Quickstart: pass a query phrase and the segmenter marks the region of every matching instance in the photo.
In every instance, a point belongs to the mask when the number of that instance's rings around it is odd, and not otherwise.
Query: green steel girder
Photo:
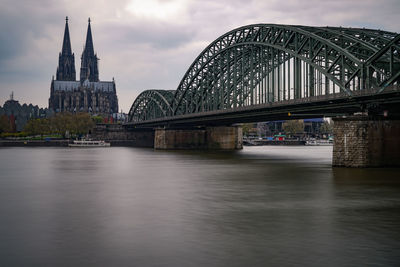
[[[129,117],[129,121],[140,121],[149,119],[153,119],[172,115],[172,111],[171,104],[173,100],[174,94],[174,90],[156,90],[146,90],[139,95],[135,100],[130,109],[128,119]]]
[[[328,72],[325,72],[325,76],[329,77],[331,80],[350,95],[351,93],[342,83],[331,74],[329,73],[331,70],[335,65],[340,58],[340,55],[336,60],[332,60],[334,64],[328,69]],[[307,58],[300,55],[292,55],[290,50],[286,49],[281,49],[281,51],[287,52],[289,57],[295,56],[317,69],[321,71],[321,73],[325,71],[318,65],[311,61]],[[188,88],[194,82],[198,75],[206,66],[202,66],[197,72],[195,77],[191,82],[190,80]],[[231,48],[236,47],[242,46],[242,44],[236,44],[238,45],[233,45],[229,48],[224,49],[219,52],[222,53]],[[247,45],[260,46],[258,43],[254,42],[249,42],[244,45]],[[220,54],[216,55],[212,58],[211,57],[209,61],[212,65],[213,62],[213,58],[218,56]],[[279,48],[280,47],[273,45],[272,45],[266,47],[270,47],[275,48],[279,50]],[[277,59],[276,67],[283,63]],[[344,64],[348,69],[352,68],[346,64]],[[357,73],[357,70],[353,71]],[[187,97],[186,100],[188,100]],[[265,45],[260,45],[263,46]],[[187,112],[182,112],[185,113]]]
[[[333,27],[318,27],[264,24],[256,24],[238,28],[221,36],[204,49],[188,69],[175,92],[168,91],[167,97],[161,90],[147,90],[137,98],[132,106],[129,117],[131,121],[140,121],[157,118],[211,111],[231,109],[293,99],[302,99],[306,102],[308,97],[345,92],[350,99],[357,90],[357,95],[365,89],[375,89],[378,94],[390,85],[400,85],[400,34],[379,30]]]
[[[247,98],[250,92],[243,93],[243,89],[239,88],[234,89],[234,84],[229,82],[232,80],[227,75],[220,80],[224,84],[228,84],[228,91],[224,91],[220,98],[223,99],[223,103],[216,103],[217,109],[221,109],[227,108],[227,106],[223,106],[221,108],[221,104],[228,104],[230,108],[230,106],[234,104],[234,102],[228,103],[229,97],[232,93],[244,94],[243,97],[245,99]],[[197,104],[201,101],[195,101],[199,99],[203,102],[206,102],[206,100],[215,100],[211,97],[210,99],[206,99],[206,92],[209,92],[209,90],[200,90],[200,92],[195,95],[196,99],[187,98],[189,105],[193,103],[197,105],[196,106],[193,112],[206,111],[204,110],[199,110]],[[237,81],[240,81],[250,74],[251,68],[248,66],[244,66],[247,67],[236,78]],[[202,88],[209,88],[218,87],[219,85],[215,85],[213,81],[209,81],[211,82]],[[225,69],[218,69],[218,73],[213,74],[219,77],[225,73]],[[259,75],[253,79],[255,84],[259,83],[262,78],[265,78]],[[239,54],[236,58],[236,60],[241,60],[242,56],[250,56],[246,54]],[[233,63],[236,61],[231,58],[228,63]],[[204,73],[215,73],[211,69]],[[278,58],[276,65],[278,65],[282,63]],[[240,100],[236,100],[236,104],[241,104]],[[224,67],[225,68],[232,64],[225,64]],[[265,71],[268,73],[270,70]],[[195,80],[196,83],[199,82]]]

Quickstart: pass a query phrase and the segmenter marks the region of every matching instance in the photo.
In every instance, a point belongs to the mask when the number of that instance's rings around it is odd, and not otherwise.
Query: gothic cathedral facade
[[[112,81],[99,81],[98,61],[97,54],[94,53],[94,49],[91,30],[90,19],[88,25],[86,41],[81,59],[80,80],[76,82],[76,77],[74,53],[72,52],[68,24],[68,16],[66,20],[62,50],[59,57],[58,67],[56,73],[56,79],[52,78],[51,85],[49,103],[49,108],[56,112],[88,112],[94,114],[109,114],[118,113],[118,101],[116,93],[116,87],[114,77]]]

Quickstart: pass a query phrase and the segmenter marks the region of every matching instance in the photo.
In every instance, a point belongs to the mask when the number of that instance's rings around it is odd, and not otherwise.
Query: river
[[[71,148],[0,148],[0,266],[397,266],[400,262],[400,169],[351,169],[331,167],[332,147],[278,146],[248,147],[236,152],[168,151],[122,147],[77,149]]]

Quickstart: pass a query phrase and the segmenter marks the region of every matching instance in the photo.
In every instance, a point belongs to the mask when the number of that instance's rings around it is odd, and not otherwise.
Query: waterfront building
[[[18,132],[23,130],[27,122],[32,119],[44,118],[51,115],[51,112],[47,109],[40,108],[36,105],[28,104],[20,104],[19,101],[14,99],[14,94],[11,92],[10,99],[5,102],[3,106],[0,106],[0,118],[7,123],[9,127],[4,127],[7,128],[2,130],[0,126],[0,132],[4,131],[7,132]]]
[[[118,101],[116,93],[116,86],[114,78],[110,81],[100,81],[99,78],[98,58],[94,51],[93,39],[91,29],[90,19],[89,18],[85,46],[81,58],[80,79],[76,81],[76,75],[74,53],[72,53],[68,23],[68,18],[67,16],[65,27],[62,49],[59,55],[59,60],[56,75],[56,79],[52,78],[51,85],[49,103],[49,108],[57,112],[88,112],[94,114],[98,114],[109,115],[118,112]]]

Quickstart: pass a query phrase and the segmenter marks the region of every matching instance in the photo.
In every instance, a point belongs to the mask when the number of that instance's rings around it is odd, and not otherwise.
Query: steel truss
[[[295,99],[305,99],[316,96],[344,93],[350,98],[366,89],[375,89],[379,94],[389,85],[399,86],[400,80],[400,35],[385,31],[365,29],[327,27],[316,27],[264,24],[256,24],[242,27],[228,32],[210,44],[195,60],[185,74],[176,91],[149,90],[144,92],[135,100],[130,112],[130,121],[134,122],[172,116],[238,108]]]
[[[173,100],[174,96],[174,90],[158,90],[154,89],[152,90],[147,90],[141,93],[135,100],[129,112],[129,121],[144,121],[150,119],[160,118],[170,116],[173,114],[172,108],[170,104]]]

